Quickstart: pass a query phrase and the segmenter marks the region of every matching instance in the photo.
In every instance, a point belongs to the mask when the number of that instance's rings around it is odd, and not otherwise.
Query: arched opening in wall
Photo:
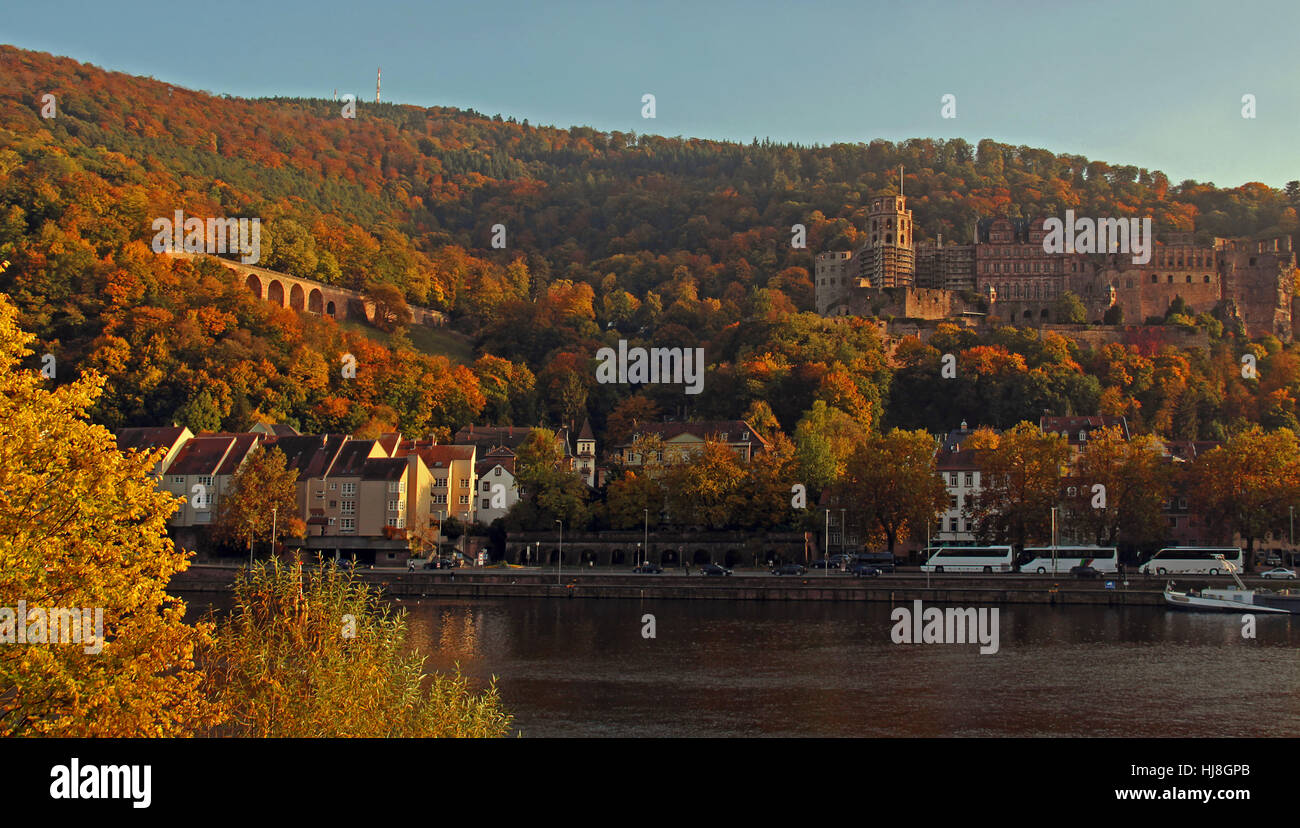
[[[679,554],[677,550],[671,549],[662,551],[660,564],[667,566],[677,566],[679,563]]]
[[[593,564],[597,561],[597,555],[596,551],[589,549],[582,551],[580,560],[581,566],[589,566]]]
[[[290,307],[296,311],[304,311],[306,304],[306,295],[301,285],[295,284],[291,287],[290,296]]]
[[[320,315],[323,307],[323,295],[319,289],[312,288],[308,298],[308,308],[309,312]]]
[[[1043,320],[1049,320],[1050,316],[1049,313],[1049,309],[1043,308],[1041,311],[1040,318]]]
[[[325,316],[326,315],[331,318],[336,318],[336,309],[335,304],[332,300],[326,304]]]
[[[266,299],[276,304],[282,308],[285,304],[285,297],[283,285],[277,280],[272,280],[269,285],[267,291]]]
[[[1156,284],[1158,284],[1158,274],[1153,273],[1151,276],[1151,283]]]
[[[887,245],[892,244],[892,234],[886,232],[885,239],[885,244]]]
[[[1023,318],[1028,319],[1032,319],[1032,311],[1028,309],[1023,312]]]
[[[262,284],[260,278],[255,274],[250,273],[246,280],[246,285],[251,292],[260,299],[263,298]]]

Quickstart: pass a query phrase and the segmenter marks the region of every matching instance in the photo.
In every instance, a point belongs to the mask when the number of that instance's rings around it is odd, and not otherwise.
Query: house
[[[477,516],[478,521],[489,526],[493,521],[504,516],[520,498],[515,476],[515,453],[504,447],[497,447],[488,451],[476,465],[476,473],[478,481],[477,497],[478,501]]]
[[[163,490],[187,499],[168,520],[168,525],[177,528],[208,525],[215,521],[222,497],[229,489],[235,473],[261,441],[263,435],[252,433],[237,434],[200,434],[186,441],[174,460],[168,466],[163,478]]]
[[[424,521],[436,523],[453,517],[466,525],[475,521],[477,475],[475,470],[477,451],[476,445],[456,445],[436,444],[431,441],[402,441],[396,449],[398,457],[418,457],[428,472],[427,496],[421,495],[428,507]],[[417,479],[418,489],[424,490],[425,482]]]
[[[1092,416],[1044,416],[1040,418],[1039,428],[1045,433],[1059,434],[1068,440],[1072,459],[1077,458],[1095,431],[1113,427],[1119,428],[1124,440],[1128,441],[1131,437],[1125,416],[1094,415]]]
[[[714,440],[727,444],[741,461],[747,461],[757,454],[770,448],[770,443],[758,434],[743,420],[723,420],[722,421],[672,422],[647,425],[630,440],[613,447],[612,458],[626,466],[641,466],[644,460],[636,450],[636,439],[643,436],[657,437],[663,444],[663,448],[656,460],[666,463],[676,462],[703,452],[706,442]]]
[[[935,460],[936,468],[948,491],[949,503],[947,510],[940,515],[936,529],[931,538],[931,545],[958,543],[973,544],[976,538],[971,528],[969,513],[970,503],[980,490],[980,470],[977,462],[978,450],[965,448],[964,443],[974,432],[968,428],[967,422],[963,421],[958,429],[953,430],[943,437],[938,447]]]

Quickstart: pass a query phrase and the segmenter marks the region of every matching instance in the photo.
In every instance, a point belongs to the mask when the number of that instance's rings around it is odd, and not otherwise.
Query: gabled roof
[[[233,475],[244,461],[257,446],[263,435],[253,433],[232,435],[233,444],[225,460],[217,472],[218,475]]]
[[[404,445],[399,448],[399,456],[404,457],[417,454],[429,469],[448,469],[453,461],[462,461],[471,462],[475,460],[476,448],[472,445]]]
[[[512,475],[515,473],[515,456],[513,454],[506,456],[486,457],[478,462],[475,468],[477,476],[481,478],[490,474],[493,469],[499,466]]]
[[[377,445],[375,440],[349,440],[341,449],[332,468],[328,470],[328,476],[335,477],[359,477],[363,476],[366,463],[371,459],[371,455]]]
[[[182,426],[164,427],[123,428],[114,432],[119,450],[149,450],[162,447],[171,448],[189,430]]]
[[[381,434],[376,441],[387,457],[394,457],[397,450],[402,441],[400,433],[394,432]]]
[[[588,440],[594,441],[594,434],[591,427],[589,418],[584,420],[584,421],[577,439],[585,441]]]
[[[406,459],[402,458],[372,458],[363,463],[361,477],[365,480],[395,481],[401,479],[404,475],[408,466]]]
[[[350,442],[344,434],[279,437],[267,446],[277,448],[286,455],[287,467],[298,469],[300,481],[310,478],[320,478],[329,472],[343,446]]]
[[[1082,431],[1090,433],[1098,429],[1112,427],[1119,427],[1125,440],[1129,440],[1130,436],[1125,416],[1098,415],[1089,416],[1045,416],[1040,419],[1040,430],[1046,433],[1055,433],[1066,432],[1067,437],[1071,444],[1079,444],[1078,433]]]
[[[237,439],[229,436],[208,436],[194,438],[186,442],[180,453],[166,472],[170,475],[214,475],[218,474]]]

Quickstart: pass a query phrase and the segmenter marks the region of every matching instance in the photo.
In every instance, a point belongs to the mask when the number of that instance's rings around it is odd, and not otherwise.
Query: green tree
[[[1067,290],[1055,303],[1053,315],[1059,324],[1085,324],[1087,320],[1086,308],[1079,296]]]

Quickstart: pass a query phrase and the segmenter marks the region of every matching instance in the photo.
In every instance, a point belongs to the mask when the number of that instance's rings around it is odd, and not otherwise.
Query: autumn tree
[[[1078,502],[1072,506],[1072,525],[1081,536],[1100,545],[1113,546],[1121,541],[1138,546],[1162,540],[1166,530],[1163,514],[1163,504],[1170,494],[1171,470],[1159,440],[1149,435],[1138,435],[1128,440],[1117,425],[1093,431],[1075,463],[1071,480],[1077,482]]]
[[[1246,541],[1246,568],[1254,569],[1254,543],[1272,533],[1287,533],[1291,506],[1300,505],[1300,440],[1287,428],[1268,433],[1257,426],[1231,438],[1224,444],[1198,456],[1188,472],[1190,502],[1210,527],[1222,526],[1228,536],[1239,535]]]
[[[364,292],[363,299],[374,304],[373,323],[381,330],[391,333],[409,325],[412,320],[412,314],[401,290],[392,284],[374,283]]]
[[[248,542],[251,555],[254,542],[263,539],[271,540],[273,550],[278,537],[303,537],[306,528],[298,513],[296,486],[299,470],[287,468],[285,454],[275,447],[258,446],[232,477],[230,490],[221,497],[214,527],[218,536],[232,544]],[[271,538],[273,530],[277,537]]]
[[[378,592],[350,572],[320,561],[313,567],[271,561],[259,563],[249,575],[241,575],[234,585],[234,608],[219,619],[214,643],[202,653],[209,672],[205,688],[229,719],[213,734],[255,738],[422,737],[495,737],[507,734],[513,718],[502,708],[495,685],[476,693],[461,673],[425,675],[424,658],[409,647],[406,613],[382,601]]]
[[[980,489],[971,499],[968,510],[974,533],[984,541],[999,541],[1023,547],[1028,542],[1050,536],[1051,509],[1058,504],[1060,484],[1069,456],[1068,442],[1061,436],[1043,432],[1034,424],[1022,422],[1000,435],[986,429],[977,430],[963,446],[976,450],[976,463],[980,472]]]
[[[120,737],[183,736],[217,723],[221,715],[202,695],[194,651],[208,641],[210,625],[185,625],[186,603],[165,591],[171,577],[187,568],[188,556],[167,538],[166,522],[180,501],[155,487],[153,472],[162,452],[120,453],[110,432],[86,420],[104,380],[93,373],[54,389],[37,372],[19,367],[34,337],[18,328],[14,306],[0,294],[0,595],[8,608],[0,612],[0,736]],[[55,609],[87,609],[95,618],[79,643],[43,643],[54,633]],[[16,618],[12,606],[21,599],[29,609],[26,618]],[[18,624],[26,628],[26,643],[15,642]],[[72,632],[60,619],[60,636]]]
[[[877,525],[884,534],[889,551],[893,553],[900,535],[905,537],[910,530],[928,525],[947,506],[949,496],[935,465],[935,444],[930,435],[923,430],[909,431],[894,429],[886,434],[870,434],[848,457],[845,476],[833,490],[835,500],[849,509],[867,529]]]

